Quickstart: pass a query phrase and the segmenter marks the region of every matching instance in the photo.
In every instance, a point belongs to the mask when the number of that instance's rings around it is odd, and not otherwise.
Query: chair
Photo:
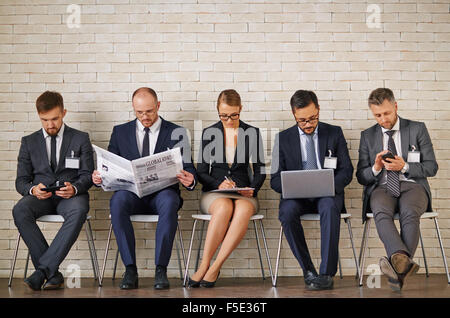
[[[367,247],[367,241],[369,236],[370,226],[371,221],[374,217],[373,213],[367,213],[366,215],[367,219],[365,223],[362,240],[360,253],[359,260],[361,266],[360,271],[360,277],[359,286],[362,286],[364,271],[365,252]],[[435,224],[436,231],[438,238],[445,268],[447,276],[448,284],[450,284],[450,277],[447,263],[443,245],[438,224],[437,219],[439,213],[433,212],[426,212],[421,215],[421,219],[433,219]],[[420,230],[419,231],[420,239],[426,272],[426,276],[429,277],[428,269],[424,247],[422,237]],[[394,216],[394,220],[399,220],[399,215],[397,212]]]
[[[339,216],[344,220],[348,227],[349,234],[351,243],[357,271],[358,278],[360,274],[358,261],[356,257],[356,254],[353,241],[353,237],[351,225],[351,214],[343,213]],[[283,235],[283,229],[281,225],[280,229],[280,233],[279,237],[277,257],[276,264],[275,275],[273,279],[273,286],[276,287],[278,271],[282,239]],[[303,221],[320,221],[320,215],[312,213],[308,214],[301,215],[300,219]],[[340,257],[339,258],[339,266],[340,278],[343,279]]]
[[[194,236],[197,222],[202,220],[202,227],[201,231],[197,256],[197,260],[195,270],[197,270],[198,264],[203,235],[203,230],[205,222],[211,220],[211,214],[196,214],[191,216],[194,220],[187,261],[185,271],[183,286],[186,287],[190,260]],[[257,221],[259,221],[261,227],[261,231],[265,248],[266,255],[269,267],[270,274],[272,279],[272,269],[268,251],[268,249],[264,229],[263,222],[264,216],[259,214],[254,214],[250,219],[250,221],[253,221],[259,257],[262,275],[263,280],[265,280],[264,269],[262,259],[257,226]]]
[[[90,222],[91,216],[88,215],[86,219],[86,225],[85,229],[89,248],[94,276],[96,281],[99,277],[99,269],[97,256],[93,238],[91,225]],[[37,219],[36,221],[42,223],[64,223],[64,216],[51,214],[52,215],[45,215]],[[19,245],[21,236],[19,232],[18,236],[15,249],[8,285],[11,288],[13,275],[15,267]],[[25,279],[27,274],[28,269],[28,265],[30,256],[30,252],[28,251],[25,267],[24,274]]]
[[[157,223],[159,219],[159,215],[145,214],[137,214],[135,215],[131,215],[130,218],[131,222],[140,223]],[[106,264],[111,237],[112,231],[112,223],[111,223],[108,236],[107,243],[105,251],[105,255],[99,282],[99,286],[102,286],[105,268],[106,268]],[[182,252],[183,266],[185,263],[185,257],[182,236],[180,227],[177,225],[179,240]],[[175,239],[177,251],[180,275],[180,279],[182,279],[182,270],[181,259],[179,253],[179,248]],[[117,250],[115,258],[115,263],[112,278],[114,281],[116,272],[119,253],[119,250]],[[108,216],[111,218],[111,215]],[[178,215],[178,219],[180,218]]]

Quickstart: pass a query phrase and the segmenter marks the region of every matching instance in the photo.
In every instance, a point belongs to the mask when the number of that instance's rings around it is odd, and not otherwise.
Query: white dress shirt
[[[300,135],[300,141],[301,151],[302,161],[305,162],[307,161],[307,152],[306,148],[307,138],[307,134],[305,134],[298,126],[298,128]],[[318,133],[318,124],[317,126],[313,133],[312,134],[315,147],[316,159],[318,169],[322,169],[319,158],[319,154]]]
[[[400,126],[400,121],[397,116],[397,120],[395,124],[392,128],[395,132],[392,137],[394,141],[397,153],[397,156],[402,157],[401,139]],[[375,169],[372,165],[372,171],[374,176],[378,176],[379,173],[383,173],[380,184],[385,184],[387,181],[387,173],[386,169],[384,169],[377,171]],[[388,150],[388,144],[389,136],[385,132],[390,130],[381,127],[383,135],[383,150]],[[400,181],[405,181],[414,182],[416,181],[406,178],[405,175],[399,170],[399,177]],[[404,167],[408,167],[407,162]]]
[[[155,154],[154,153],[156,144],[159,134],[161,126],[162,121],[160,117],[158,117],[157,121],[150,127],[149,134],[149,155]],[[143,146],[143,142],[145,134],[145,128],[141,122],[137,119],[136,122],[137,122],[136,127],[136,136],[138,149],[141,156],[142,156]]]

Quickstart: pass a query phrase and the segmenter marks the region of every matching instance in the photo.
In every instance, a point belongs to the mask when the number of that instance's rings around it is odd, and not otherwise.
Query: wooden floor
[[[215,288],[210,289],[200,288],[191,289],[182,287],[180,279],[170,279],[171,288],[169,290],[157,291],[153,289],[153,278],[139,278],[140,288],[136,290],[124,291],[118,288],[120,278],[113,281],[109,278],[105,278],[102,288],[98,287],[97,282],[92,279],[81,279],[81,288],[67,288],[51,291],[32,291],[25,286],[22,279],[14,279],[11,289],[7,287],[8,279],[0,279],[0,298],[128,298],[442,298],[450,298],[450,288],[445,275],[434,274],[427,277],[423,275],[416,275],[410,278],[401,292],[393,292],[388,285],[385,276],[381,277],[379,288],[358,287],[358,282],[354,277],[334,278],[334,289],[327,291],[309,291],[305,289],[303,277],[279,277],[276,289],[272,286],[270,278],[264,281],[260,278],[223,278],[219,280]]]

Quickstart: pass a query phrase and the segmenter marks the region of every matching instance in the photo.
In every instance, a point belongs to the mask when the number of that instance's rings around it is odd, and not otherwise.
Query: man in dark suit
[[[63,123],[63,119],[66,114],[62,97],[59,93],[46,91],[36,100],[36,106],[43,128],[29,135],[22,138],[18,159],[16,185],[17,191],[23,196],[13,208],[14,221],[31,254],[32,261],[36,270],[31,276],[25,279],[25,283],[33,290],[48,289],[55,289],[64,285],[64,277],[57,269],[68,253],[78,236],[89,210],[89,199],[88,190],[92,185],[91,176],[94,166],[92,148],[88,134],[69,127]],[[49,247],[35,220],[44,215],[56,213],[63,216],[65,221]],[[42,189],[59,184],[64,186],[55,192],[48,192]]]
[[[130,218],[130,214],[152,213],[160,215],[156,230],[155,261],[156,265],[154,289],[166,289],[170,287],[166,271],[170,258],[178,220],[177,212],[181,208],[183,200],[180,196],[179,184],[175,184],[152,194],[140,198],[130,191],[116,191],[110,201],[111,221],[122,260],[127,269],[120,285],[120,289],[133,289],[138,288],[138,276],[136,264],[135,241],[134,231]],[[160,105],[155,90],[143,86],[134,92],[132,98],[133,108],[137,118],[132,121],[114,127],[109,143],[108,150],[126,159],[131,160],[162,152],[175,147],[181,147],[183,158],[183,169],[177,176],[180,183],[189,190],[193,190],[196,183],[196,171],[191,159],[190,143],[185,129],[158,116],[158,112]],[[94,171],[92,177],[95,184],[101,184],[101,177],[98,171]]]
[[[277,136],[272,158],[272,166],[271,187],[277,192],[282,193],[281,178],[281,171],[330,168],[325,163],[325,157],[331,153],[337,160],[337,164],[334,170],[335,196],[312,199],[287,199],[281,198],[279,206],[279,217],[286,237],[293,253],[303,270],[306,287],[311,290],[331,289],[333,285],[333,277],[337,270],[339,237],[340,233],[340,213],[345,212],[344,199],[344,187],[350,183],[352,178],[353,167],[349,157],[346,140],[340,127],[330,125],[319,121],[319,105],[315,93],[311,91],[297,90],[290,100],[293,115],[297,124],[290,128],[283,131]],[[321,240],[321,254],[322,260],[318,276],[309,253],[300,219],[301,214],[318,212],[320,216]],[[309,182],[306,180],[299,180],[299,182]]]
[[[371,92],[368,101],[369,106],[376,120],[377,124],[362,132],[359,149],[359,158],[356,175],[359,183],[364,186],[363,210],[363,221],[368,213],[373,212],[378,233],[385,247],[388,257],[380,258],[380,269],[387,277],[392,289],[397,290],[401,289],[406,278],[417,271],[420,267],[412,259],[418,244],[420,227],[420,216],[427,211],[432,211],[431,204],[431,190],[426,178],[434,176],[438,169],[431,140],[426,127],[423,123],[400,118],[397,114],[398,107],[392,91],[387,88],[379,88]],[[398,211],[400,220],[401,234],[396,229],[393,218]],[[395,159],[383,158],[389,151]]]

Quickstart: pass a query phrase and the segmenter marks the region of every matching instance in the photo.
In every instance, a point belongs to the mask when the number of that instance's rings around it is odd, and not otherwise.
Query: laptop
[[[332,196],[330,197],[335,197],[334,174],[333,169],[319,169],[315,170],[306,170],[284,171],[281,172],[282,198],[287,199],[314,198]]]

